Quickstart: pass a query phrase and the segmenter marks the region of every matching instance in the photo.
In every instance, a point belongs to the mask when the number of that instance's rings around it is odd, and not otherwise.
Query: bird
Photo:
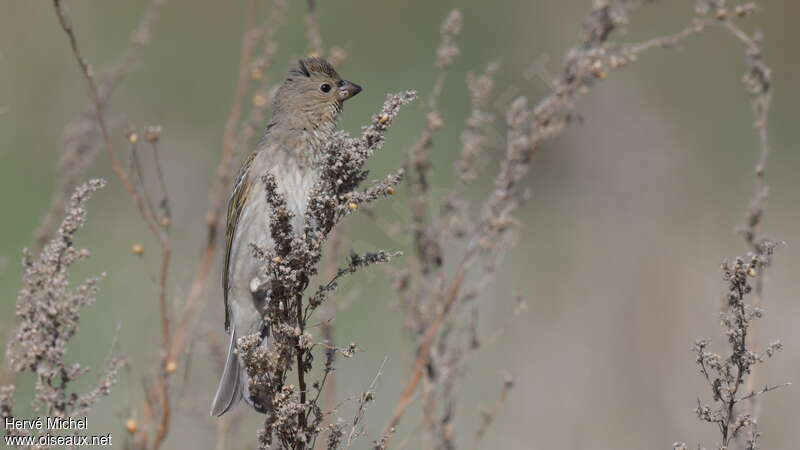
[[[248,376],[236,352],[237,339],[258,333],[262,336],[261,347],[269,346],[269,331],[264,321],[264,315],[269,299],[257,294],[254,285],[262,263],[252,254],[251,245],[269,249],[273,244],[269,229],[270,210],[261,176],[268,173],[273,176],[289,210],[293,213],[292,226],[295,230],[303,228],[304,216],[312,189],[319,178],[319,161],[327,143],[336,131],[337,121],[343,109],[344,102],[361,92],[361,86],[341,78],[333,66],[327,60],[317,57],[306,57],[299,60],[289,72],[274,96],[271,116],[262,138],[242,164],[236,177],[228,204],[225,249],[222,279],[225,314],[225,330],[229,337],[228,351],[222,375],[212,404],[211,415],[218,417],[230,410],[243,399],[257,411],[264,412],[248,394]]]

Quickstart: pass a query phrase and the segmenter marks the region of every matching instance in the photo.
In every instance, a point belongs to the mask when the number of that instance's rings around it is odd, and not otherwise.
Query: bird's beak
[[[344,101],[358,94],[362,89],[362,87],[349,81],[345,80],[342,85],[338,90],[338,96],[341,101]]]

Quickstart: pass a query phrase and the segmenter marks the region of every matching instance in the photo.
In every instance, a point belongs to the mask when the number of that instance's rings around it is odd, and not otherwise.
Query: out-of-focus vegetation
[[[480,422],[479,405],[493,403],[502,384],[499,366],[514,374],[517,386],[483,442],[499,448],[603,449],[668,447],[675,439],[696,439],[712,446],[717,436],[697,423],[691,411],[697,395],[706,391],[689,350],[695,339],[717,329],[719,260],[747,250],[731,224],[742,223],[758,149],[748,97],[739,80],[744,67],[741,46],[711,29],[676,49],[650,51],[641,62],[604,80],[578,107],[584,121],[536,153],[528,182],[532,196],[522,210],[520,240],[501,267],[489,296],[509,298],[519,291],[527,301],[527,311],[514,317],[514,301],[487,303],[480,326],[485,338],[459,391],[462,426],[469,430]],[[572,45],[590,5],[584,0],[522,2],[348,2],[319,2],[319,17],[326,45],[341,45],[349,54],[339,72],[365,88],[345,109],[341,126],[353,132],[380,106],[386,92],[417,88],[424,99],[397,120],[386,148],[370,164],[377,175],[402,165],[424,122],[424,100],[436,74],[433,61],[441,19],[455,6],[464,13],[461,51],[439,103],[445,122],[432,155],[434,193],[452,186],[451,166],[460,149],[459,133],[469,110],[469,95],[463,80],[468,71],[481,71],[488,61],[500,61],[494,109],[502,112],[508,100],[521,93],[536,99],[544,95],[566,49]],[[116,141],[123,142],[125,126],[162,125],[161,150],[171,199],[174,264],[170,281],[173,296],[186,297],[204,230],[203,216],[236,79],[244,9],[241,2],[168,0],[155,26],[153,43],[113,99],[109,113]],[[0,344],[14,323],[14,301],[20,286],[22,248],[28,246],[50,200],[63,127],[86,109],[86,89],[49,2],[6,1],[0,18],[0,296]],[[79,243],[93,252],[73,273],[78,280],[105,271],[97,302],[82,313],[80,330],[66,357],[100,369],[114,336],[132,364],[109,398],[93,409],[89,430],[111,430],[122,440],[130,405],[140,404],[142,371],[154,365],[158,340],[158,287],[147,278],[158,271],[157,246],[112,174],[103,152],[88,175],[107,177],[110,186],[95,195]],[[743,27],[765,31],[765,52],[773,71],[774,93],[770,127],[773,151],[767,174],[771,188],[765,224],[769,237],[789,242],[776,256],[765,291],[765,316],[758,330],[762,343],[781,336],[787,351],[760,371],[761,380],[790,381],[800,370],[800,303],[795,301],[800,221],[796,114],[800,4],[784,0],[767,2]],[[338,364],[337,391],[342,398],[364,390],[387,355],[377,400],[371,405],[367,425],[374,439],[388,418],[414,356],[381,270],[360,274],[343,284],[335,338],[341,346],[355,340],[365,352]],[[86,57],[97,65],[118,60],[146,2],[72,1],[68,5]],[[191,359],[192,367],[173,426],[171,446],[211,448],[215,429],[206,414],[219,373],[202,345]],[[797,422],[798,389],[788,388],[768,397],[760,417],[763,448],[791,448],[800,438]],[[690,0],[656,2],[635,12],[625,38],[634,41],[684,28],[694,6]],[[287,24],[279,31],[280,48],[270,77],[278,79],[296,58],[306,53],[304,4],[291,2]],[[377,248],[409,250],[409,242],[395,239],[362,216],[348,221],[344,245],[362,252]],[[222,302],[218,279],[212,279],[197,336],[209,330],[222,334]],[[377,206],[381,215],[397,222],[407,220],[404,191]],[[233,449],[252,442],[258,418],[248,416]],[[503,124],[498,120],[489,165],[500,158]],[[468,193],[480,200],[491,187],[487,176]],[[32,382],[22,378],[18,396],[30,399]],[[143,259],[130,252],[136,242],[144,245]]]

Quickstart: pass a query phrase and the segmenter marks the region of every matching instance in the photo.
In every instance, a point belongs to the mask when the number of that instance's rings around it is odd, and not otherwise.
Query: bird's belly
[[[250,292],[251,281],[258,275],[263,263],[254,257],[252,247],[254,245],[264,250],[271,250],[274,245],[270,230],[271,209],[266,199],[266,191],[258,175],[237,224],[231,250],[231,256],[229,266],[229,297],[241,307],[261,310],[263,305],[253,303],[253,298]],[[303,233],[305,213],[311,190],[317,179],[316,174],[312,171],[302,171],[290,166],[290,170],[279,170],[273,167],[270,171],[275,177],[280,193],[284,196],[288,209],[293,213],[292,225],[294,233]]]

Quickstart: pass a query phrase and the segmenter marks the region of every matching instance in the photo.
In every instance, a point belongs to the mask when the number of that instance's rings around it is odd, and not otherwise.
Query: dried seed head
[[[431,111],[427,116],[428,126],[431,130],[437,130],[441,128],[444,124],[443,119],[439,113],[435,111]]]
[[[178,366],[176,362],[172,360],[171,360],[166,363],[165,367],[165,371],[168,375],[173,373],[177,371]]]
[[[744,17],[753,13],[756,11],[756,5],[751,2],[741,5],[737,5],[734,10],[734,14],[735,14],[739,17]]]
[[[159,141],[162,131],[162,127],[159,125],[152,125],[145,128],[145,137],[149,143],[155,143]]]
[[[125,427],[128,432],[128,433],[133,434],[138,430],[138,425],[137,423],[134,419],[130,418],[125,422]]]
[[[335,46],[330,49],[329,54],[329,60],[334,67],[338,67],[347,57],[347,53],[344,49]]]
[[[591,66],[591,71],[594,76],[599,79],[604,79],[608,76],[604,69],[604,63],[600,60],[595,60]]]
[[[267,100],[266,96],[260,93],[257,94],[253,96],[253,104],[257,107],[262,107],[266,105],[267,104]]]
[[[149,143],[154,144],[161,138],[161,125],[148,125],[144,130],[144,137]]]

